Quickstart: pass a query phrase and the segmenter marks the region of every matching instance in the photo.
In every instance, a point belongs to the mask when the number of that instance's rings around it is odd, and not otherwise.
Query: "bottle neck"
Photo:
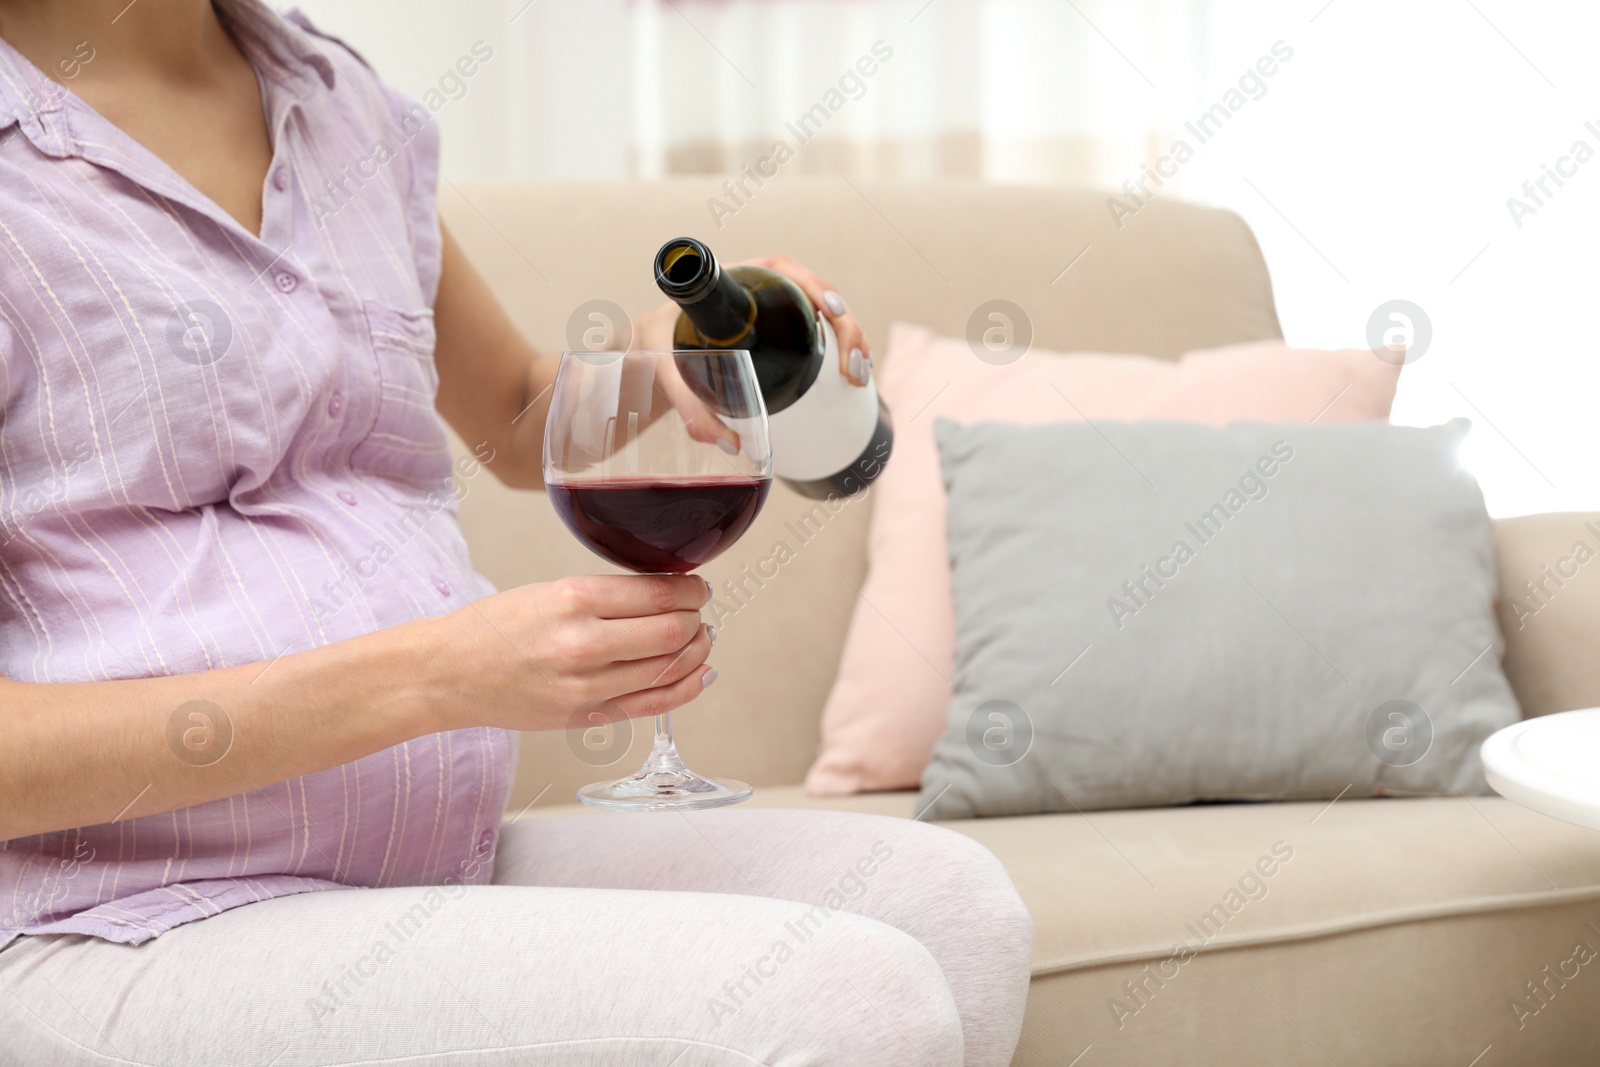
[[[756,317],[756,306],[748,291],[714,261],[709,265],[714,277],[702,296],[696,300],[677,299],[678,305],[708,345],[733,349],[748,337]]]

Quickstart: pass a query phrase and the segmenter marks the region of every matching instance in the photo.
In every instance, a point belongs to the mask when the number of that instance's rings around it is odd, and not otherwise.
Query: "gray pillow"
[[[1476,484],[1454,458],[1469,422],[1422,429],[1367,423],[1328,426],[1242,423],[1220,429],[1185,423],[958,426],[941,419],[936,428],[948,498],[948,528],[957,634],[953,700],[947,726],[922,780],[921,807],[937,818],[1163,805],[1219,799],[1299,799],[1487,791],[1477,748],[1490,733],[1519,719],[1519,710],[1501,668],[1502,639],[1492,610],[1497,588],[1490,522]]]

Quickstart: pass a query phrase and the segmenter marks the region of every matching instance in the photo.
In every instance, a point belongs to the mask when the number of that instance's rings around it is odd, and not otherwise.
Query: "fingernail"
[[[848,359],[848,365],[850,377],[859,383],[864,383],[865,377],[864,359],[861,349],[857,347],[851,349]]]
[[[845,314],[847,309],[844,300],[838,292],[833,290],[829,290],[823,293],[823,302],[832,313],[837,316]]]
[[[710,668],[702,677],[702,688],[709,688],[715,681],[718,675],[717,668]]]
[[[702,576],[702,580],[705,585],[708,598],[714,597],[714,588],[709,580]]]
[[[715,627],[707,625],[706,629],[708,638],[711,645],[714,646],[717,640],[717,631]]]
[[[737,447],[733,442],[725,438],[719,438],[716,442],[716,447],[724,453],[730,456],[737,454]]]

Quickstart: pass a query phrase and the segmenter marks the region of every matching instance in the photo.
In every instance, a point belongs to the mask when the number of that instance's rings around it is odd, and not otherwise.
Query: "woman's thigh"
[[[345,890],[303,894],[245,906],[183,926],[136,947],[76,936],[27,937],[0,952],[0,1062],[42,1067],[125,1064],[300,1067],[341,1064],[581,1067],[620,1064],[702,1067],[763,1064],[790,1067],[861,1063],[945,1067],[962,1063],[961,1023],[940,967],[916,940],[888,925],[845,913],[797,933],[794,904],[750,896],[537,887],[479,886]]]
[[[1000,1067],[1009,1062],[1021,1029],[1031,962],[1031,920],[1003,866],[982,846],[955,831],[910,820],[843,812],[743,808],[696,813],[594,814],[517,820],[504,826],[495,859],[496,884],[660,890],[747,895],[794,902],[787,927],[804,934],[853,913],[897,928],[925,946],[942,968],[963,1022],[967,1067]]]

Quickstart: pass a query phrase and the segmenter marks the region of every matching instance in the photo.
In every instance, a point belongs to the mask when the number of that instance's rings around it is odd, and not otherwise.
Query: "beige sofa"
[[[1600,836],[1488,796],[1411,800],[1343,799],[1334,804],[1214,806],[946,823],[986,845],[1004,861],[1035,917],[1034,976],[1017,1065],[1118,1064],[1570,1065],[1600,1062],[1600,959],[1581,964],[1580,944],[1600,952]],[[659,303],[647,268],[658,243],[681,232],[705,237],[725,259],[787,250],[836,282],[881,348],[891,318],[918,321],[959,336],[978,303],[1002,296],[1028,311],[1038,346],[1173,355],[1192,347],[1280,336],[1266,265],[1245,224],[1228,213],[1157,200],[1116,231],[1097,194],[957,185],[855,185],[787,176],[764,187],[718,231],[705,206],[717,183],[462,186],[443,190],[446,219],[529,336],[550,352],[564,347],[570,313],[589,300],[610,300],[633,314]],[[821,807],[911,816],[913,793],[810,800],[798,787],[818,745],[819,719],[865,568],[864,535],[871,503],[846,509],[723,628],[715,656],[720,683],[679,719],[680,746],[696,769],[743,778],[759,787],[754,804]],[[1600,704],[1600,579],[1586,570],[1519,630],[1504,610],[1505,663],[1527,715]],[[485,474],[467,483],[462,513],[478,567],[502,587],[604,568],[561,528],[542,496],[507,491]],[[563,734],[526,737],[512,810],[565,811],[577,785],[634,769],[648,741],[641,723],[629,755],[602,770],[576,759]],[[1515,590],[1583,536],[1580,515],[1547,515],[1497,523],[1503,588]],[[752,533],[706,571],[717,584],[766,552],[784,524],[809,511],[810,503],[778,487]],[[1278,841],[1293,857],[1276,867],[1265,896],[1229,913],[1228,892]],[[1205,920],[1209,941],[1194,958],[1174,957],[1174,947]]]

